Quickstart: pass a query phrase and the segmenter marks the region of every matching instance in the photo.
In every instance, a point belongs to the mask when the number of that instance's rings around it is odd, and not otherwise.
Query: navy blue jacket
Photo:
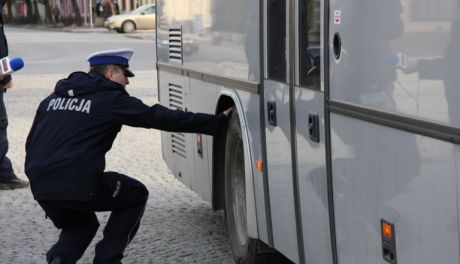
[[[114,140],[123,125],[137,127],[152,128],[175,132],[191,132],[215,135],[221,124],[226,118],[224,114],[214,115],[185,112],[178,110],[171,110],[158,104],[148,106],[138,99],[129,95],[123,86],[110,80],[95,72],[86,73],[82,72],[73,72],[69,77],[58,82],[54,92],[44,100],[40,104],[26,142],[26,150],[25,173],[29,179],[33,195],[36,200],[63,200],[90,201],[95,195],[103,172],[105,168],[105,153],[111,149]]]
[[[6,2],[6,0],[0,0],[0,58],[2,58],[8,56],[8,46],[6,37],[4,33],[3,22],[3,7]],[[0,88],[0,129],[6,129],[8,121],[7,118],[6,109],[4,105],[3,98],[3,94],[7,90],[3,88]],[[9,74],[8,76],[4,76],[2,80],[0,80],[0,85],[3,85],[7,83],[11,80],[11,76]],[[3,160],[3,157],[0,157],[0,160]]]

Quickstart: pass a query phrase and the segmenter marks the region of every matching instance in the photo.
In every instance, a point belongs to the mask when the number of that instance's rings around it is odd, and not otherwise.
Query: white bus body
[[[211,203],[214,209],[225,209],[234,258],[237,263],[280,263],[289,260],[296,263],[340,264],[399,263],[460,263],[459,227],[460,193],[460,105],[455,102],[460,99],[460,4],[457,0],[157,0],[157,37],[156,41],[159,99],[162,104],[172,108],[195,112],[218,113],[232,105],[235,110],[226,129],[214,137],[192,134],[162,133],[163,156],[176,177]]]

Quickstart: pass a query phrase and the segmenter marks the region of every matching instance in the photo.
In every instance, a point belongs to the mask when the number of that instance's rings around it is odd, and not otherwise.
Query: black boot
[[[0,178],[0,190],[12,190],[17,189],[24,188],[29,186],[29,183],[16,177],[11,177],[13,178],[6,178],[8,179]]]

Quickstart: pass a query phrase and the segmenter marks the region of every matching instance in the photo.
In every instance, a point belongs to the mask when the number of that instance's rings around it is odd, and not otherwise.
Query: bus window
[[[286,82],[286,64],[287,66],[286,57],[286,0],[268,0],[268,8],[267,25],[268,29],[267,40],[267,55],[268,79],[270,79],[282,82]]]
[[[320,90],[321,84],[321,67],[320,63],[321,59],[320,57],[321,49],[320,33],[321,13],[320,14],[321,4],[320,0],[302,0],[299,4],[299,36],[298,40],[299,42],[299,82],[300,86],[311,89]]]

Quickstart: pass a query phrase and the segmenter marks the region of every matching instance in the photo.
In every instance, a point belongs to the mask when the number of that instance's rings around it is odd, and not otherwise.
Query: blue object
[[[22,69],[24,67],[24,63],[23,59],[19,57],[15,57],[15,58],[10,59],[10,66],[13,71],[16,71]]]

